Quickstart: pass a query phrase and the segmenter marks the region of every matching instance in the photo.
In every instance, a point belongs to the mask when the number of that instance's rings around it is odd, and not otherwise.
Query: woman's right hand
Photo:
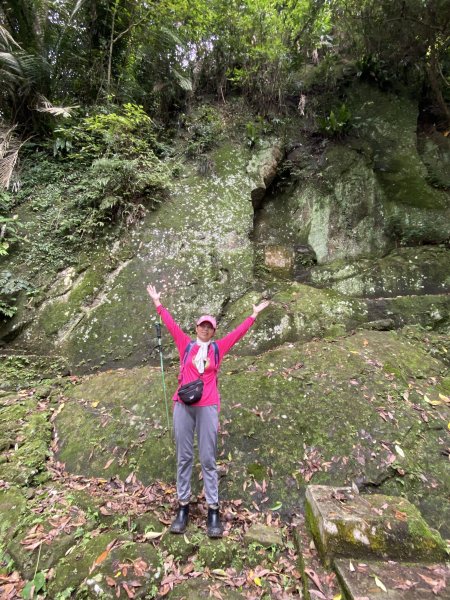
[[[160,293],[156,291],[156,288],[152,285],[148,285],[147,287],[147,291],[149,295],[153,301],[155,305],[155,307],[157,307],[161,304],[160,299]]]

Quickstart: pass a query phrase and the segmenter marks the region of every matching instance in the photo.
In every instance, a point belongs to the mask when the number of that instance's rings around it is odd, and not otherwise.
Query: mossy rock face
[[[282,539],[280,531],[274,528],[261,524],[253,524],[246,533],[244,537],[245,542],[248,546],[253,543],[260,545],[266,548],[273,547],[282,547]]]
[[[164,526],[161,523],[153,514],[149,512],[131,518],[131,522],[133,526],[137,533],[142,534],[149,532],[161,532],[164,530]]]
[[[270,306],[262,312],[248,334],[235,348],[237,354],[252,354],[270,349],[286,342],[306,341],[316,337],[332,337],[340,335],[364,322],[366,318],[366,307],[363,301],[344,296],[331,290],[322,290],[296,283],[278,283],[271,298]],[[249,313],[249,308],[260,299],[257,293],[251,292],[229,307],[223,325],[229,330],[237,326]]]
[[[16,391],[22,388],[28,388],[45,384],[47,382],[53,384],[61,381],[60,377],[68,374],[67,364],[63,358],[55,356],[56,357],[38,355],[22,354],[18,353],[0,357],[0,391]]]
[[[450,140],[441,133],[437,131],[425,132],[420,135],[418,139],[418,146],[421,158],[427,169],[429,183],[434,186],[440,188],[450,189]]]
[[[64,557],[56,564],[55,571],[55,576],[48,586],[49,597],[53,597],[69,588],[75,590],[90,573],[90,570],[99,556],[106,551],[108,544],[112,543],[115,539],[122,539],[125,537],[117,531],[112,530],[93,537],[87,537],[78,544],[71,553]]]
[[[102,477],[118,475],[123,480],[133,471],[143,481],[165,478],[175,467],[174,445],[167,424],[166,412],[160,374],[158,370],[142,368],[129,371],[120,370],[102,373],[73,388],[69,395],[71,399],[64,407],[55,420],[55,424],[60,441],[57,455],[59,460],[65,463],[67,469],[71,472],[88,476],[95,476],[102,472]],[[171,372],[166,382],[169,391],[176,386]],[[169,415],[172,409],[169,396]]]
[[[0,490],[0,545],[10,540],[15,534],[20,525],[22,517],[28,513],[27,508],[27,501],[20,489],[14,488]]]
[[[406,325],[413,324],[434,329],[447,331],[450,319],[450,295],[446,294],[441,295],[407,296],[401,296],[394,298],[384,298],[369,300],[367,304],[368,308],[368,327],[374,322],[380,319],[390,319],[391,325],[387,329],[400,328]]]
[[[237,555],[239,550],[239,545],[235,542],[226,538],[218,539],[209,539],[205,537],[200,544],[198,555],[199,562],[212,569],[219,568],[224,569],[233,566],[233,562]]]
[[[426,565],[399,562],[395,561],[364,561],[364,567],[356,566],[347,559],[337,559],[335,563],[335,568],[338,578],[347,597],[351,600],[364,597],[385,598],[389,597],[393,600],[432,600],[438,596],[446,597],[446,589],[442,587],[442,594],[432,590],[447,581],[450,576],[450,566],[444,564]],[[377,579],[387,589],[387,595],[381,593],[380,586],[376,584]]]
[[[201,540],[204,536],[204,533],[197,527],[190,522],[184,535],[174,534],[167,532],[164,535],[161,540],[160,548],[166,551],[174,556],[175,560],[179,560],[183,561],[188,559],[195,551],[199,546]]]
[[[262,256],[266,246],[282,246],[285,252],[295,252],[298,247],[307,245],[311,247],[319,264],[348,259],[381,257],[400,243],[407,245],[444,242],[450,238],[450,195],[447,189],[438,189],[432,185],[432,179],[417,151],[417,105],[406,96],[384,93],[375,87],[357,82],[348,89],[347,104],[351,113],[352,133],[344,142],[328,141],[321,156],[317,159],[317,148],[312,148],[304,141],[297,145],[292,178],[289,184],[266,199],[262,208],[257,215],[254,238]],[[265,273],[261,265],[261,277],[277,277],[276,271]],[[297,277],[304,277],[306,271],[299,267]]]
[[[60,535],[52,539],[50,543],[43,542],[40,553],[39,548],[33,551],[26,550],[21,542],[25,532],[23,531],[17,535],[15,539],[8,544],[7,550],[25,579],[32,579],[38,563],[40,570],[48,569],[56,565],[59,560],[63,558],[68,550],[76,544],[76,538],[74,534],[65,534],[64,532]]]
[[[26,485],[43,483],[49,478],[45,464],[48,456],[52,433],[52,427],[49,420],[51,412],[38,408],[38,398],[16,398],[14,403],[14,397],[6,397],[0,400],[0,439],[4,453],[2,457],[2,477],[6,482],[22,486]]]
[[[260,207],[261,202],[265,195],[268,188],[274,179],[277,173],[278,167],[283,155],[282,144],[277,140],[270,141],[268,140],[264,142],[263,147],[258,149],[252,157],[247,166],[247,171],[253,182],[251,193],[252,204],[256,208]]]
[[[364,558],[374,557],[431,562],[446,560],[446,544],[437,532],[429,528],[416,507],[403,498],[380,495],[372,495],[362,496],[354,493],[351,488],[335,488],[321,485],[308,487],[306,494],[306,517],[316,545],[327,560],[337,557]]]
[[[96,528],[96,523],[91,514],[75,503],[75,495],[64,491],[59,485],[53,483],[46,486],[42,486],[33,491],[32,497],[28,499],[26,512],[18,515],[15,533],[7,539],[7,550],[13,559],[18,569],[26,579],[32,579],[37,565],[41,570],[48,569],[56,565],[60,559],[64,557],[69,549],[77,545],[81,537]],[[41,540],[40,546],[35,544]]]
[[[361,137],[368,141],[371,148],[374,170],[385,194],[387,201],[418,208],[441,209],[449,205],[446,195],[428,185],[426,169],[417,151],[417,124],[418,110],[417,103],[405,95],[404,96],[382,92],[373,85],[359,84],[352,87],[349,96],[353,119],[358,120],[358,131]]]
[[[310,273],[310,280],[314,285],[330,288],[347,295],[362,297],[389,297],[409,295],[436,294],[448,293],[450,289],[450,251],[444,247],[399,248],[393,251],[385,257],[377,259],[360,259],[355,261],[341,260],[319,267],[313,268]]]
[[[129,542],[111,550],[105,560],[89,573],[84,582],[77,592],[81,597],[92,598],[102,598],[114,600],[116,596],[116,590],[121,587],[122,592],[124,584],[133,590],[136,598],[156,598],[163,572],[163,566],[161,557],[156,549],[150,544]],[[114,587],[108,583],[107,577],[114,580]]]
[[[227,474],[221,478],[220,495],[225,499],[241,498],[250,505],[268,496],[267,507],[282,502],[280,513],[285,514],[300,509],[305,488],[308,482],[341,485],[354,481],[363,489],[377,488],[394,496],[403,493],[416,505],[426,498],[437,499],[422,507],[426,520],[449,536],[448,524],[441,518],[448,503],[448,467],[444,434],[449,418],[447,405],[436,408],[425,399],[438,400],[441,379],[449,373],[443,361],[449,338],[441,334],[410,328],[403,332],[361,331],[353,335],[302,344],[293,342],[258,356],[230,356],[223,362],[220,378],[222,432],[219,438],[219,455]],[[69,472],[100,477],[119,475],[124,480],[132,470],[146,486],[156,479],[173,482],[175,478],[175,459],[171,438],[166,432],[166,417],[158,369],[137,368],[103,373],[91,377],[69,390],[67,402],[55,421],[60,446],[57,457]],[[253,474],[248,473],[257,464],[268,484],[265,494],[258,492]],[[166,386],[170,392],[176,388],[176,369],[168,369]],[[193,493],[200,493],[199,466],[194,464]],[[396,452],[400,432],[408,433],[400,444],[405,457]]]
[[[315,164],[300,171],[298,182],[279,194],[275,194],[267,200],[256,222],[255,239],[261,246],[281,244],[295,252],[298,246],[309,245],[319,264],[342,258],[377,255],[382,254],[389,245],[389,240],[384,232],[382,216],[380,212],[381,197],[372,168],[358,152],[349,147],[330,144],[324,153],[319,164]],[[312,169],[314,177],[308,172]],[[306,159],[311,163],[313,158]],[[303,171],[305,175],[304,181],[302,177]]]
[[[249,158],[247,149],[228,143],[215,150],[210,157],[215,167],[209,176],[199,175],[194,164],[187,164],[174,186],[170,198],[155,212],[149,213],[129,238],[103,247],[93,254],[91,264],[84,265],[84,269],[65,269],[57,274],[44,293],[44,302],[28,310],[27,324],[32,319],[33,323],[17,333],[14,344],[28,350],[48,353],[49,347],[67,357],[71,368],[80,371],[113,366],[131,366],[146,362],[155,346],[154,337],[155,311],[146,291],[146,285],[151,281],[163,294],[163,300],[183,326],[193,332],[195,317],[203,313],[220,314],[227,301],[236,299],[253,281],[253,248],[249,238],[253,220],[253,210],[250,196],[252,181],[245,169]],[[159,364],[159,357],[154,351],[150,359]],[[25,317],[23,312],[16,319],[16,324]]]

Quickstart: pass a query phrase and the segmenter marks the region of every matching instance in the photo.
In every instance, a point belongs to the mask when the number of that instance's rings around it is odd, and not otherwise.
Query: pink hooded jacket
[[[195,406],[204,406],[217,405],[220,411],[220,398],[217,386],[217,373],[221,362],[226,353],[244,336],[256,320],[253,316],[249,316],[236,328],[224,337],[215,341],[219,351],[219,360],[216,366],[215,361],[214,350],[211,343],[208,350],[208,359],[206,363],[203,378],[204,386],[202,398]],[[183,361],[186,348],[191,340],[190,336],[186,334],[174,320],[166,308],[159,304],[157,310],[175,342],[180,356],[180,375],[179,386],[186,384],[199,378],[200,375],[193,361],[199,349],[198,345],[195,343],[189,353],[183,368]],[[177,392],[178,388],[173,397],[174,402],[180,402]]]

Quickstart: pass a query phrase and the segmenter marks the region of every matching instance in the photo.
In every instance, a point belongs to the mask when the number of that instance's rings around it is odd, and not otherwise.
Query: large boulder
[[[66,356],[72,369],[79,371],[99,367],[142,364],[155,346],[153,326],[156,321],[156,315],[145,288],[150,281],[162,292],[165,303],[184,327],[193,332],[195,317],[203,313],[220,314],[228,302],[236,299],[251,285],[253,278],[253,248],[249,238],[253,223],[253,209],[249,197],[254,184],[246,171],[249,150],[230,143],[212,152],[213,172],[207,176],[199,175],[195,164],[188,163],[174,184],[170,198],[155,212],[148,213],[144,220],[128,237],[124,237],[110,245],[101,245],[90,255],[80,256],[77,265],[57,273],[33,302],[24,302],[17,316],[4,326],[2,333],[15,347],[44,354],[52,352]],[[160,361],[153,353],[153,361]]]
[[[251,200],[255,209],[259,208],[268,188],[275,178],[280,163],[283,157],[282,143],[278,140],[264,142],[261,147],[255,152],[247,166],[247,171],[252,181]]]
[[[256,221],[255,239],[259,246],[281,246],[285,254],[296,253],[296,247],[311,246],[319,265],[340,259],[380,257],[400,244],[404,245],[445,242],[450,236],[450,195],[443,174],[449,158],[441,139],[439,148],[430,149],[433,142],[428,139],[421,156],[418,152],[417,123],[418,107],[408,96],[385,93],[374,87],[360,83],[349,88],[347,101],[351,114],[352,132],[346,140],[325,142],[320,152],[318,146],[304,139],[288,157],[294,177],[284,191],[273,195],[264,205]]]
[[[321,337],[335,337],[364,323],[367,319],[367,308],[365,302],[359,299],[347,297],[328,289],[319,289],[293,282],[285,282],[270,289],[270,306],[259,316],[248,337],[238,344],[234,351],[239,354],[255,354],[275,347],[286,342],[305,341]],[[244,295],[237,301],[229,306],[221,324],[225,331],[233,328],[251,312],[252,304],[257,303],[260,297],[258,292],[253,291]]]

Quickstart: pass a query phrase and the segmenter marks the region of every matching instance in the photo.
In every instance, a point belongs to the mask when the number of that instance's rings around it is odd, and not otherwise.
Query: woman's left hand
[[[259,313],[267,307],[270,303],[268,300],[266,300],[257,305],[253,305],[253,313],[252,315],[255,319]]]

